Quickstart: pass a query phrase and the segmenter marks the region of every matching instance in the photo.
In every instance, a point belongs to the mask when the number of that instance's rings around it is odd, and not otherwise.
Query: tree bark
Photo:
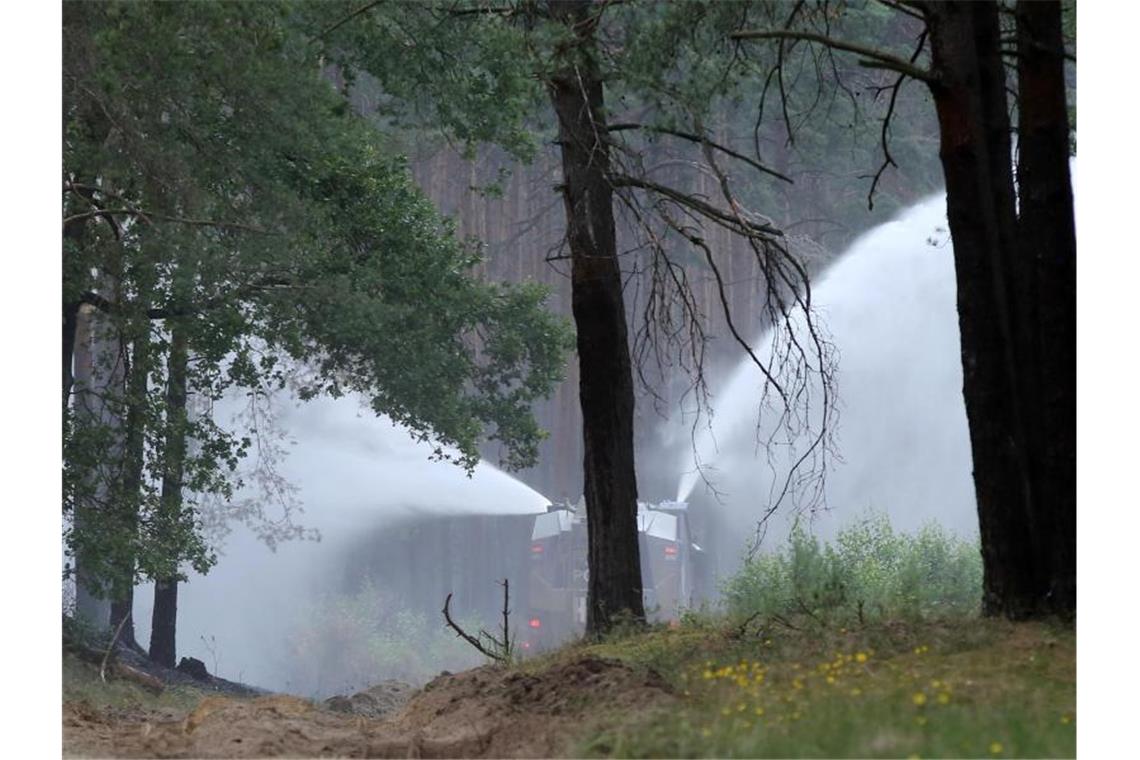
[[[134,548],[137,537],[143,471],[145,464],[145,439],[147,392],[149,378],[151,349],[148,320],[143,320],[143,325],[133,325],[136,332],[132,341],[131,361],[128,373],[124,435],[124,455],[119,484],[113,502],[114,516],[122,539],[125,543],[113,581],[110,626],[115,631],[126,617],[119,640],[126,645],[141,651],[135,636],[133,613],[135,562]]]
[[[1025,37],[1020,40],[1018,67],[1023,70],[1022,119],[1031,132],[1043,121],[1048,138],[1023,137],[1019,179],[1021,218],[1015,201],[1009,117],[997,6],[993,3],[947,2],[926,4],[935,80],[931,85],[940,123],[942,161],[947,189],[947,213],[954,245],[966,409],[969,422],[984,569],[983,612],[1017,619],[1075,612],[1075,532],[1075,382],[1075,309],[1075,239],[1072,233],[1072,205],[1068,179],[1068,119],[1058,122],[1058,91],[1061,118],[1065,118],[1063,76],[1042,73]],[[1056,40],[1060,40],[1059,7],[1054,3],[1035,3],[1029,17],[1056,13]],[[1057,341],[1063,343],[1055,355],[1049,356]]]
[[[172,329],[168,369],[166,401],[167,430],[164,450],[165,458],[161,498],[160,528],[170,532],[177,530],[183,503],[182,490],[187,444],[187,388],[188,348],[185,330],[176,324]],[[155,582],[149,655],[152,660],[173,668],[176,660],[176,637],[178,584],[177,567],[170,575]]]
[[[606,139],[603,86],[594,57],[595,47],[589,1],[563,0],[549,3],[551,16],[575,30],[575,45],[563,52],[567,63],[549,82],[550,97],[559,122],[567,232],[571,260],[572,308],[576,326],[584,442],[584,472],[589,568],[586,635],[596,635],[609,630],[625,615],[634,621],[645,621],[637,528],[637,494],[633,444],[634,395],[620,267],[617,255],[612,192],[608,177],[609,157]]]
[[[97,423],[103,419],[102,402],[98,400],[99,390],[110,388],[113,381],[99,375],[98,368],[105,364],[108,341],[98,338],[97,315],[81,310],[77,313],[75,341],[73,349],[74,371],[74,404],[71,410],[75,424]],[[88,559],[81,551],[72,556],[76,588],[76,615],[100,630],[106,629],[110,618],[110,603],[104,594],[95,591],[96,585],[92,582]],[[98,507],[84,499],[80,499],[74,506],[72,517],[74,530],[82,531],[87,523],[99,520]],[[94,481],[99,479],[98,472],[89,474]]]
[[[1018,241],[1019,281],[1023,283],[1026,365],[1035,369],[1031,376],[1034,407],[1030,434],[1037,485],[1035,510],[1041,554],[1035,588],[1045,593],[1045,608],[1064,615],[1076,613],[1076,242],[1069,160],[1069,125],[1065,86],[1061,8],[1059,2],[1022,2],[1015,9],[1018,49],[1018,172],[1019,206]]]

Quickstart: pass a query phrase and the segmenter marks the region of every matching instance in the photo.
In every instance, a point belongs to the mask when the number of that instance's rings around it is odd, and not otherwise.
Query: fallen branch
[[[757,611],[752,614],[739,625],[734,632],[733,638],[739,639],[744,637],[747,633],[747,628],[756,618],[760,616],[761,612]]]

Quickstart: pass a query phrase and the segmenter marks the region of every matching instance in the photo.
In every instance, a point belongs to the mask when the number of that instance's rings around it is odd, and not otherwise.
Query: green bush
[[[800,526],[794,529],[786,544],[775,552],[748,559],[740,571],[723,585],[724,602],[731,616],[805,615],[839,622],[894,618],[931,618],[976,613],[980,608],[982,589],[982,567],[978,540],[965,540],[944,531],[938,524],[929,524],[914,535],[894,532],[885,514],[874,514],[841,530],[833,543],[823,545]]]

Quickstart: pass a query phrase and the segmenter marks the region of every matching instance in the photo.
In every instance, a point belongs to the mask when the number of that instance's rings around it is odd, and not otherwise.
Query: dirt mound
[[[386,680],[364,691],[348,696],[335,696],[325,700],[324,705],[329,710],[372,718],[382,718],[396,712],[414,695],[415,689],[409,684],[394,680]]]
[[[487,667],[434,679],[391,719],[379,720],[359,714],[346,715],[291,696],[264,696],[253,699],[206,697],[191,713],[181,716],[141,710],[121,714],[76,703],[66,704],[64,712],[65,755],[135,757],[265,757],[269,756],[414,757],[532,757],[565,755],[574,739],[590,729],[606,725],[636,705],[638,710],[673,700],[667,684],[654,672],[640,673],[617,661],[586,657],[534,674]],[[392,690],[381,684],[380,693],[391,698]]]
[[[603,725],[636,704],[639,709],[665,703],[673,698],[667,684],[653,670],[642,674],[619,662],[595,657],[586,657],[556,666],[539,674],[508,672],[489,666],[455,675],[441,676],[427,685],[392,722],[406,751],[421,757],[546,757],[566,754],[572,739],[592,727]]]

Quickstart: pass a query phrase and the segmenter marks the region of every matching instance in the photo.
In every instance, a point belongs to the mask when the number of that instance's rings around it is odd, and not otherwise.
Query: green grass
[[[803,532],[794,532],[782,549],[749,562],[724,585],[725,615],[689,614],[679,626],[618,633],[599,643],[574,645],[523,665],[528,668],[544,668],[553,660],[587,654],[611,657],[658,672],[673,686],[680,704],[660,713],[633,713],[617,727],[583,739],[574,751],[582,756],[688,757],[1074,757],[1076,748],[1076,646],[1074,628],[1059,624],[1007,622],[980,618],[981,565],[977,541],[965,541],[930,525],[914,536],[893,532],[885,517],[873,515],[841,531],[833,545],[823,545]]]
[[[216,693],[183,686],[168,686],[158,695],[131,681],[119,679],[109,674],[106,681],[100,678],[98,666],[86,662],[66,651],[63,655],[63,671],[62,696],[64,701],[84,701],[95,707],[123,710],[138,709],[184,711],[191,709],[205,696]]]
[[[959,621],[887,623],[856,629],[782,630],[738,637],[736,628],[653,630],[643,635],[573,649],[657,669],[677,690],[680,706],[663,713],[635,715],[619,728],[585,739],[574,753],[587,756],[674,757],[1070,757],[1075,756],[1075,634],[1065,627],[963,619]]]

